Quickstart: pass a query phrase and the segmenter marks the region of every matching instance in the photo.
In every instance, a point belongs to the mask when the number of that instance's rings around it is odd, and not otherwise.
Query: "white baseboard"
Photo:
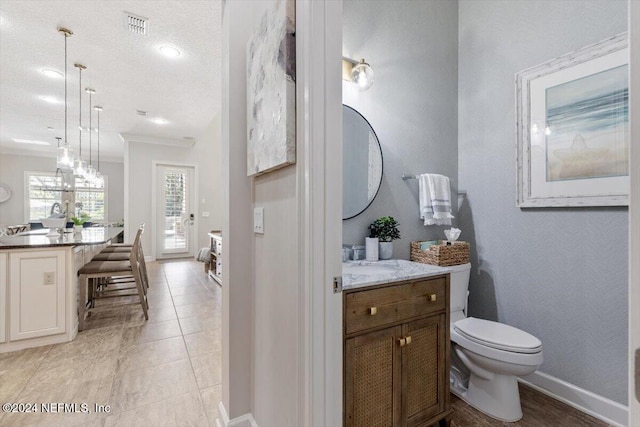
[[[151,262],[155,261],[155,258],[152,256],[145,256],[144,259],[145,257],[145,262]]]
[[[218,405],[219,414],[219,418],[216,419],[216,427],[258,427],[258,426],[251,413],[245,414],[239,417],[230,420],[226,410],[221,400]]]
[[[623,427],[627,426],[628,420],[628,407],[619,403],[581,388],[557,378],[539,371],[537,371],[532,374],[523,378],[519,378],[519,381],[542,393],[547,395],[592,416],[615,426]]]

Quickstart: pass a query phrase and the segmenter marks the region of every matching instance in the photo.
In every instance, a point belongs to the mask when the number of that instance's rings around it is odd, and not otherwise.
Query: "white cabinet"
[[[6,329],[8,312],[7,314],[7,290],[8,270],[7,253],[0,253],[0,343],[6,342],[7,334]]]
[[[15,252],[9,254],[9,268],[11,272],[9,282],[10,304],[9,303],[10,333],[9,337],[12,341],[65,333],[66,329],[65,319],[66,307],[65,301],[67,280],[65,249],[53,250]]]

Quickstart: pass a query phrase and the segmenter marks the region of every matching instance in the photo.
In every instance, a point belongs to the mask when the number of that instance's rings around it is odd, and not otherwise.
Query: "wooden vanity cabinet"
[[[421,427],[438,423],[442,426],[448,426],[451,411],[449,397],[449,275],[400,282],[375,287],[347,290],[343,296],[344,324],[344,425],[348,427]]]

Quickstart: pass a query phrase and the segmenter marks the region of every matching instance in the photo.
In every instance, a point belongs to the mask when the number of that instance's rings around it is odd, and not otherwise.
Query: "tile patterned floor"
[[[87,427],[186,426],[203,427],[214,426],[221,393],[221,288],[204,273],[203,264],[190,260],[147,263],[150,281],[149,296],[149,321],[145,322],[139,304],[95,313],[86,321],[86,328],[73,342],[0,355],[0,402],[45,403],[85,403],[111,406],[111,413],[48,413],[0,414],[0,427],[24,426]]]

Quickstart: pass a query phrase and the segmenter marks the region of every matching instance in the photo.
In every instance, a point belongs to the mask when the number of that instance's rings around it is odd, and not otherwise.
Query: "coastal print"
[[[623,65],[546,89],[546,125],[545,129],[547,161],[546,160],[547,182],[570,180],[627,176],[629,163],[628,154],[629,149],[628,82],[628,65]]]
[[[295,46],[295,0],[276,0],[263,16],[258,27],[249,41],[247,47],[247,130],[248,134],[247,157],[247,175],[250,176],[267,172],[295,162],[296,115],[295,90],[296,69]]]

